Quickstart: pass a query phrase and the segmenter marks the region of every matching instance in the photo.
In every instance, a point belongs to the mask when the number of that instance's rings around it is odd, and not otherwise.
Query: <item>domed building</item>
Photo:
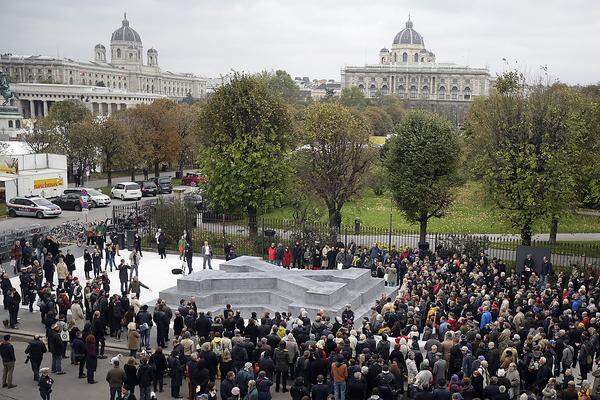
[[[395,35],[390,49],[382,48],[379,52],[378,63],[361,66],[346,66],[342,68],[341,75],[342,88],[357,87],[369,98],[379,95],[395,95],[410,102],[411,106],[420,105],[433,110],[452,109],[464,116],[465,107],[459,105],[471,102],[475,96],[485,96],[489,94],[490,76],[487,68],[476,68],[449,63],[437,63],[435,54],[426,48],[424,37],[414,29],[413,23],[409,18],[404,28]],[[462,117],[456,117],[459,124]]]
[[[66,99],[83,99],[93,112],[100,114],[108,114],[122,108],[141,103],[149,103],[158,98],[170,98],[179,100],[189,96],[200,99],[206,95],[207,79],[188,73],[174,73],[162,70],[158,62],[158,51],[153,48],[148,49],[145,63],[143,43],[140,35],[131,25],[125,13],[119,27],[113,31],[110,37],[109,58],[107,58],[107,47],[100,42],[93,47],[93,61],[80,61],[50,56],[27,56],[8,54],[0,54],[0,68],[10,76],[13,88],[21,100],[17,102],[26,117],[45,116],[54,102]]]
[[[125,13],[122,23],[122,26],[118,28],[112,33],[110,42],[111,54],[111,63],[114,65],[121,65],[125,66],[132,65],[140,65],[143,63],[142,54],[143,47],[140,35],[130,26]]]

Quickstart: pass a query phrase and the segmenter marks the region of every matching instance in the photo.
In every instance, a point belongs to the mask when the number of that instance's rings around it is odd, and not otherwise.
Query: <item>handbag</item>
[[[61,331],[60,334],[61,340],[64,342],[68,342],[70,340],[69,333],[68,331]]]

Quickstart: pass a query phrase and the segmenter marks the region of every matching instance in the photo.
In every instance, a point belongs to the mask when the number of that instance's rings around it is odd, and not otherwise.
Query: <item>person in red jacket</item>
[[[269,262],[274,264],[276,259],[276,250],[275,243],[272,243],[270,247],[268,249],[268,260]]]
[[[289,269],[291,264],[292,257],[292,253],[290,249],[286,245],[285,249],[282,263],[283,267]]]

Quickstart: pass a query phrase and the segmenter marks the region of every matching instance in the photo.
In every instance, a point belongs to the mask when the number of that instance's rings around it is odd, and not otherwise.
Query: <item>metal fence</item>
[[[33,224],[25,228],[11,229],[0,231],[0,262],[3,261],[8,260],[11,249],[17,240],[20,240],[22,244],[27,241],[32,241],[38,235],[45,235],[50,231],[49,227],[37,224]]]
[[[351,246],[359,251],[363,248],[369,248],[375,243],[384,250],[394,247],[400,251],[405,247],[416,248],[419,244],[419,232],[415,230],[363,226],[359,224],[332,229],[326,223],[320,222],[300,222],[282,219],[270,219],[260,218],[252,222],[245,219],[198,211],[191,206],[176,202],[162,204],[158,203],[139,203],[114,207],[113,220],[141,232],[146,246],[151,247],[155,245],[154,237],[159,227],[166,234],[168,248],[175,250],[178,241],[185,230],[191,234],[194,250],[198,252],[204,241],[209,241],[216,255],[224,255],[225,249],[233,245],[237,255],[265,256],[269,246],[273,243],[292,247],[297,240],[304,245],[316,247],[335,244],[346,247]],[[441,254],[455,252],[468,255],[476,258],[482,249],[488,256],[502,259],[509,265],[515,261],[517,248],[521,243],[520,238],[513,235],[488,235],[449,233],[431,233],[427,235],[430,250]],[[550,248],[553,264],[558,267],[581,266],[591,265],[597,268],[600,266],[600,242],[573,242],[565,241],[552,244],[546,241],[533,241],[531,246]]]

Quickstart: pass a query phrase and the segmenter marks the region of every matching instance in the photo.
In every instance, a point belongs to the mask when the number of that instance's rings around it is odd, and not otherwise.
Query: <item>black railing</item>
[[[162,205],[138,202],[114,207],[113,216],[115,223],[124,224],[126,229],[137,229],[142,232],[147,246],[153,246],[155,234],[159,227],[166,233],[169,248],[175,249],[184,229],[190,233],[195,251],[199,251],[203,242],[208,241],[213,247],[215,254],[223,256],[226,248],[234,246],[237,255],[250,255],[264,257],[271,243],[292,247],[297,240],[304,245],[316,247],[326,245],[351,246],[358,252],[365,248],[369,249],[375,242],[382,250],[388,250],[393,246],[400,252],[405,248],[418,248],[420,239],[418,231],[393,228],[373,227],[357,224],[350,226],[345,225],[332,229],[326,223],[318,221],[305,222],[282,219],[259,218],[251,224],[247,218],[224,216],[216,213],[200,212],[183,204],[178,207],[176,202]],[[452,233],[428,233],[426,239],[430,250],[443,254],[456,252],[477,258],[481,250],[485,251],[490,258],[500,258],[510,265],[515,261],[517,248],[521,243],[520,237],[513,235],[488,235]],[[600,267],[600,242],[564,241],[553,244],[546,241],[534,241],[531,246],[550,248],[553,264],[558,267],[583,266]]]

